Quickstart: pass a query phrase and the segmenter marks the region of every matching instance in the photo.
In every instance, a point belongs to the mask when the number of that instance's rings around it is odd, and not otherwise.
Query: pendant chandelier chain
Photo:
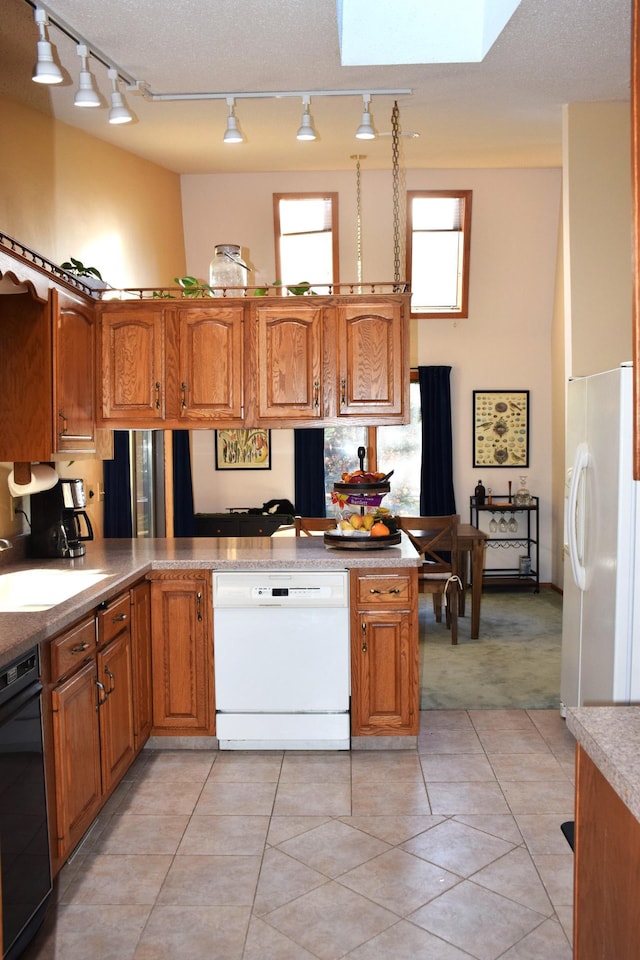
[[[393,278],[396,283],[403,282],[404,264],[403,250],[401,245],[402,227],[405,216],[405,207],[402,194],[402,184],[404,180],[404,173],[401,168],[400,145],[400,109],[396,99],[391,112],[391,152],[393,187]]]
[[[362,215],[361,192],[361,168],[360,161],[363,155],[355,155],[351,158],[356,160],[356,231],[357,279],[358,283],[362,283],[363,270],[362,259]]]

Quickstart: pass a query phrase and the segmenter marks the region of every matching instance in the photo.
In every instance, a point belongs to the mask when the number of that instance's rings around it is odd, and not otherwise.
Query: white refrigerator
[[[632,478],[632,364],[626,363],[615,369],[568,382],[565,508],[564,529],[564,579],[561,678],[561,713],[571,706],[640,703],[640,616],[635,615],[634,596],[640,597],[639,483]]]

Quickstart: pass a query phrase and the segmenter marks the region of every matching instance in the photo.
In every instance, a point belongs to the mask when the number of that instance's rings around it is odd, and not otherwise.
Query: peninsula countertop
[[[640,707],[630,706],[598,706],[592,707],[569,708],[567,712],[567,727],[617,794],[637,820],[640,821]]]
[[[403,532],[400,544],[371,550],[327,547],[322,537],[190,538],[168,539],[161,538],[111,539],[88,542],[86,556],[72,560],[30,559],[14,563],[2,562],[0,574],[23,570],[48,569],[95,571],[107,574],[98,584],[47,610],[0,614],[0,661],[7,662],[35,645],[52,637],[95,609],[99,603],[109,600],[155,569],[191,569],[228,570],[269,569],[324,570],[352,568],[382,568],[419,567],[423,561]]]

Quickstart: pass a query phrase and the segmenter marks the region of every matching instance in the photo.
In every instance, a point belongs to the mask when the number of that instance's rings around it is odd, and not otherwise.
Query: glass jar
[[[520,476],[520,487],[516,492],[514,498],[514,504],[517,506],[528,506],[531,502],[531,496],[529,491],[527,488],[527,476]]]
[[[248,268],[241,258],[239,245],[231,244],[221,244],[214,247],[214,256],[210,264],[209,277],[210,286],[218,288],[241,287],[246,286],[248,281]],[[243,296],[245,291],[235,290],[225,291],[221,289],[216,289],[211,292],[214,297],[229,296]]]

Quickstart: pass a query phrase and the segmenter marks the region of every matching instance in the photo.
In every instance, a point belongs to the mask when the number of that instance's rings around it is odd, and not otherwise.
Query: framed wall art
[[[216,469],[221,470],[259,469],[264,470],[271,470],[271,431],[266,429],[224,429],[215,431],[215,447]]]
[[[530,406],[529,391],[473,390],[473,467],[529,467],[529,428]]]

